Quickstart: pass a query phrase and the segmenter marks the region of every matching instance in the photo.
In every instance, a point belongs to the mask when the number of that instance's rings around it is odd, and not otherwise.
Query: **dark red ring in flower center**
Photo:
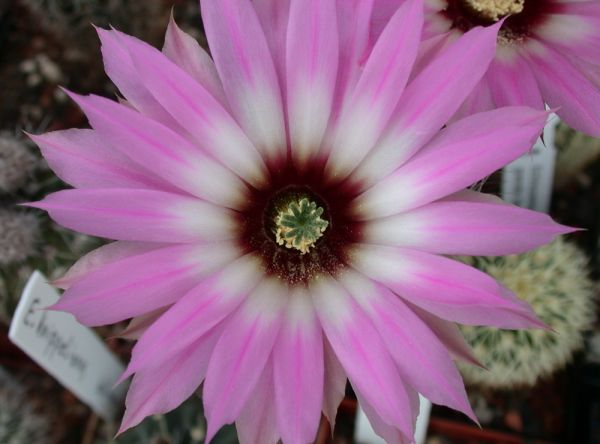
[[[510,40],[522,38],[529,36],[534,28],[544,22],[549,14],[559,11],[560,5],[554,0],[524,0],[523,9],[520,13],[507,17],[500,32],[500,36]],[[452,27],[466,32],[476,26],[488,26],[496,22],[483,15],[474,10],[466,0],[447,0],[447,8],[442,12],[452,23]]]
[[[291,284],[307,283],[316,275],[322,273],[335,274],[348,263],[348,253],[350,245],[362,241],[362,223],[353,218],[349,210],[352,199],[359,194],[360,186],[350,180],[340,184],[331,185],[323,175],[324,162],[317,160],[312,162],[301,172],[290,162],[281,162],[270,166],[269,170],[271,177],[268,185],[264,190],[250,189],[246,206],[238,214],[238,220],[241,230],[241,241],[244,251],[253,252],[262,258],[266,273],[278,276]],[[324,209],[322,218],[328,222],[327,228],[310,251],[304,254],[297,250],[288,248],[276,242],[273,227],[274,216],[281,203],[299,196],[308,198]]]

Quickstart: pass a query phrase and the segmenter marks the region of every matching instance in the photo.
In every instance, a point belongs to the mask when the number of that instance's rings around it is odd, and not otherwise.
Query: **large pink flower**
[[[600,0],[426,0],[426,12],[424,35],[424,43],[420,63],[424,63],[460,35],[477,26],[486,26],[501,21],[496,56],[489,70],[460,111],[462,115],[509,105],[525,105],[542,109],[545,103],[558,109],[557,114],[574,128],[594,136],[600,137]],[[378,35],[394,12],[405,0],[375,0],[373,35]]]
[[[121,104],[96,96],[72,96],[86,114],[93,129],[66,130],[33,137],[56,173],[77,189],[56,192],[37,204],[62,225],[85,233],[118,240],[83,257],[58,284],[67,289],[55,308],[73,313],[81,323],[94,326],[134,318],[126,335],[139,338],[125,376],[133,375],[122,430],[135,425],[148,415],[173,409],[202,386],[209,438],[225,423],[236,422],[242,443],[307,443],[314,439],[322,412],[333,422],[348,377],[375,429],[391,443],[410,441],[417,408],[417,393],[473,416],[451,355],[473,360],[453,322],[523,328],[540,325],[531,309],[486,274],[442,256],[454,254],[497,255],[526,251],[568,231],[545,215],[508,205],[493,197],[464,189],[527,151],[545,123],[546,113],[519,106],[476,114],[442,128],[483,75],[494,55],[497,28],[475,28],[452,43],[409,82],[419,47],[423,17],[422,2],[409,0],[395,13],[369,54],[369,1],[265,0],[204,0],[202,12],[214,63],[192,38],[170,23],[163,52],[117,31],[99,30],[106,70],[127,100]]]

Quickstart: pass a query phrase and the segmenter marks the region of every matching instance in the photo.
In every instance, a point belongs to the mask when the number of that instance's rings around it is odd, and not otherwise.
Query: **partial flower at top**
[[[396,12],[369,53],[370,1],[269,0],[203,0],[202,15],[213,59],[171,21],[162,52],[118,31],[98,30],[107,72],[127,101],[121,104],[101,97],[70,95],[84,110],[93,129],[76,129],[33,136],[54,171],[77,189],[56,192],[33,206],[47,210],[56,221],[77,231],[118,240],[85,256],[56,284],[67,289],[55,309],[71,312],[85,325],[102,325],[135,318],[125,335],[139,339],[123,378],[133,375],[121,431],[139,423],[146,416],[174,409],[202,385],[209,440],[223,424],[235,422],[242,443],[306,443],[314,441],[322,411],[333,423],[348,378],[376,431],[390,443],[412,442],[419,392],[431,400],[462,411],[474,418],[452,356],[473,360],[453,322],[509,328],[542,327],[530,308],[489,276],[442,255],[457,254],[493,255],[523,252],[570,230],[553,222],[548,216],[506,204],[493,197],[464,189],[527,151],[545,123],[547,113],[520,106],[477,114],[443,127],[482,77],[494,55],[498,27],[473,29],[451,44],[409,82],[418,51],[423,20],[422,1],[409,0]]]
[[[544,110],[545,104],[557,109],[557,114],[573,128],[593,136],[600,137],[600,0],[425,0],[426,10],[423,47],[417,64],[425,64],[459,36],[478,26],[487,26],[497,23],[501,25],[496,56],[487,73],[460,110],[461,115],[512,105],[525,105]],[[373,34],[377,36],[403,0],[375,0],[375,9],[373,17]]]

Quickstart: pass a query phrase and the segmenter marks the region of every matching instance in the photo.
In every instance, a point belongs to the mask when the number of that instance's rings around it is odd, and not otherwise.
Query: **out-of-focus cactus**
[[[587,257],[576,246],[559,238],[552,243],[526,254],[501,257],[478,257],[461,259],[492,276],[515,293],[518,297],[530,304],[538,315],[553,331],[538,329],[513,331],[486,327],[460,326],[465,338],[473,348],[475,356],[488,370],[464,364],[458,364],[466,382],[493,388],[506,388],[523,385],[533,385],[541,377],[549,375],[566,364],[571,359],[573,352],[583,345],[583,334],[593,323],[596,304],[594,285],[588,276]]]
[[[27,212],[9,209],[0,209],[0,266],[19,263],[36,253],[36,246],[40,236],[39,224],[37,216]]]
[[[24,389],[17,384],[13,379],[0,368],[0,443],[5,444],[43,443],[48,442],[51,431],[51,425],[49,420],[42,414],[36,410],[27,397]]]
[[[35,155],[31,152],[24,141],[9,132],[0,132],[0,194],[6,194],[11,193],[23,186],[31,177],[39,162]]]

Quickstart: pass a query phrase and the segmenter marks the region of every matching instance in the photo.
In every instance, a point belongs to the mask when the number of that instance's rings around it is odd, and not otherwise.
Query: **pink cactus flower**
[[[452,357],[474,361],[454,322],[522,329],[543,326],[531,309],[489,276],[443,255],[499,255],[524,252],[571,230],[552,221],[548,216],[507,204],[494,197],[465,189],[527,151],[546,121],[546,112],[520,106],[482,112],[446,125],[486,71],[495,54],[497,27],[476,27],[452,42],[416,75],[412,75],[419,48],[423,19],[422,1],[408,0],[396,11],[369,53],[370,5],[369,1],[267,0],[204,0],[200,6],[213,59],[171,21],[162,52],[121,32],[98,29],[107,73],[125,97],[121,104],[101,97],[71,95],[88,117],[92,129],[74,129],[32,136],[55,172],[75,188],[54,193],[32,206],[46,210],[55,221],[75,231],[117,240],[85,256],[56,284],[66,290],[55,309],[70,312],[83,324],[97,326],[134,318],[124,335],[138,339],[123,379],[132,375],[121,431],[136,425],[148,415],[170,411],[202,387],[209,441],[223,424],[235,422],[242,443],[306,443],[314,440],[322,413],[333,423],[348,378],[376,431],[392,444],[412,441],[419,394],[474,417]]]
[[[496,23],[500,24],[496,55],[487,73],[460,110],[461,115],[512,105],[525,105],[544,110],[544,104],[557,109],[557,114],[568,124],[578,130],[593,136],[600,137],[600,0],[425,0],[425,10],[424,43],[419,63],[424,64],[453,40],[476,26],[486,26]],[[403,0],[375,0],[373,19],[373,36],[377,36]]]

